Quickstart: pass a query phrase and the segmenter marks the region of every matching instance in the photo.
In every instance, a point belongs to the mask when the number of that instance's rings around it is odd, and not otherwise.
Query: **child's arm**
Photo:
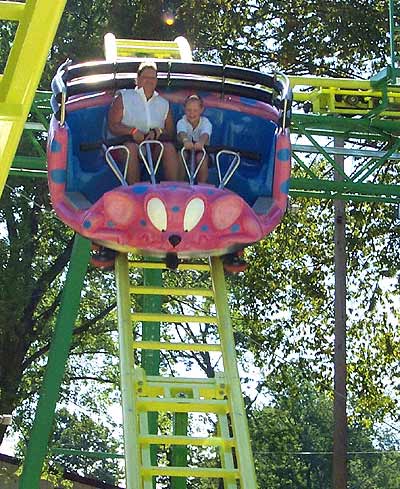
[[[201,150],[209,143],[211,134],[212,132],[212,125],[208,118],[203,117],[202,122],[202,132],[199,138],[198,142],[195,143],[194,148],[197,150]]]
[[[177,124],[177,136],[178,142],[181,142],[186,150],[190,150],[194,147],[193,143],[189,137],[188,136],[185,130],[185,124],[183,120],[184,119],[180,119]]]
[[[201,150],[205,147],[204,146],[208,144],[210,138],[208,133],[202,133],[198,140],[194,145],[194,149],[197,150]]]

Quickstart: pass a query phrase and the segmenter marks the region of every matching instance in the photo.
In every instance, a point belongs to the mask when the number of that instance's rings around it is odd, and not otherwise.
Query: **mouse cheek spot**
[[[125,228],[129,226],[134,222],[136,215],[136,206],[128,194],[113,192],[104,196],[104,205],[105,219],[107,222],[111,222],[120,227]]]
[[[214,226],[218,231],[223,230],[233,225],[237,221],[240,216],[242,212],[243,205],[242,200],[235,196],[225,196],[216,200],[213,205],[211,213],[211,219]]]

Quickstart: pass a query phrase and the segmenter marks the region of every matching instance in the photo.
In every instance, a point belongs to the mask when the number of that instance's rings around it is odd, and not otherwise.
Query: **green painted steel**
[[[120,372],[124,441],[125,467],[125,475],[127,488],[132,489],[141,489],[140,474],[136,469],[135,462],[140,460],[140,453],[137,442],[139,434],[136,420],[134,412],[134,396],[135,392],[134,381],[133,335],[132,326],[128,259],[126,254],[120,253],[116,257],[115,268],[117,291],[118,323],[119,340]]]
[[[60,388],[63,378],[72,340],[74,324],[78,314],[81,292],[89,260],[90,242],[81,236],[76,235],[63,293],[61,304],[49,352],[47,366],[34,421],[29,440],[22,473],[19,483],[19,489],[38,489],[43,465],[48,449],[48,443],[52,428]]]
[[[141,364],[147,375],[151,375],[158,376],[160,363],[160,350],[144,350],[142,353]],[[142,327],[142,337],[143,341],[160,341],[160,322],[145,322]],[[143,274],[144,286],[155,287],[162,287],[162,272],[158,269],[144,269]],[[149,312],[160,313],[162,306],[162,296],[156,295],[143,295],[143,312]],[[158,434],[158,413],[148,413],[149,434]],[[158,448],[155,444],[150,447],[151,464],[157,467],[157,454]],[[156,478],[153,476],[153,487],[156,488]]]
[[[184,467],[187,466],[188,460],[188,451],[187,446],[173,446],[171,456],[171,465],[174,466]],[[174,419],[173,434],[186,436],[188,431],[188,413],[174,413]],[[171,477],[171,489],[187,489],[187,479],[182,477]]]

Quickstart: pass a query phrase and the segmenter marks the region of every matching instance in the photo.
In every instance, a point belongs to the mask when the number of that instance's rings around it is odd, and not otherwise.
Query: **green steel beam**
[[[173,446],[171,456],[171,465],[174,466],[183,467],[187,466],[188,458],[188,450],[187,446]],[[188,432],[188,413],[175,413],[173,421],[173,434],[178,435],[187,436]],[[172,477],[171,480],[171,489],[187,489],[187,479],[182,477]]]
[[[336,115],[305,113],[293,113],[292,120],[291,131],[298,134],[300,126],[305,128],[314,134],[325,136],[342,136],[348,139],[359,139],[377,141],[388,141],[394,135],[400,135],[400,120],[392,120],[382,119],[370,120],[358,118],[347,117]]]
[[[60,307],[48,357],[47,366],[34,421],[27,447],[22,473],[19,483],[19,489],[39,489],[40,479],[42,468],[48,449],[48,443],[51,433],[60,387],[64,376],[67,359],[70,349],[75,321],[79,310],[80,298],[90,254],[90,242],[81,236],[76,235]]]
[[[160,363],[160,350],[142,350],[141,364],[147,375],[159,376]],[[160,322],[147,322],[142,324],[142,341],[160,341]],[[143,311],[148,312],[161,313],[163,300],[161,295],[143,295]],[[143,271],[144,281],[144,286],[158,287],[162,287],[162,273],[160,269],[146,269]],[[149,434],[158,434],[158,412],[148,413]],[[151,464],[157,467],[157,457],[158,447],[152,444],[150,448],[151,458]],[[153,487],[156,488],[156,478],[153,476]]]

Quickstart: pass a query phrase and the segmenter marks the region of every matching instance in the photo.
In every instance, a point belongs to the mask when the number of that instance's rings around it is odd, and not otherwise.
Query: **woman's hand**
[[[194,145],[192,141],[188,140],[187,140],[185,141],[184,142],[184,149],[190,151],[193,149],[194,149]]]
[[[135,143],[139,144],[145,139],[145,135],[142,131],[138,130],[136,130],[132,137]]]

